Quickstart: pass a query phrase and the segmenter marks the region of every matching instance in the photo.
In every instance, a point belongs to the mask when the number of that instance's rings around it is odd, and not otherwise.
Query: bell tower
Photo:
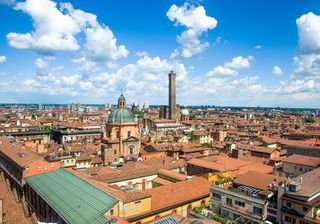
[[[122,93],[121,93],[120,97],[118,99],[118,108],[126,108],[126,100]]]

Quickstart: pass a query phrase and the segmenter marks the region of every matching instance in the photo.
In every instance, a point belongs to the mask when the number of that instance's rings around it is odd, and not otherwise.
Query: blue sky
[[[146,102],[150,104],[167,104],[167,74],[172,68],[177,74],[177,103],[199,105],[203,104],[248,106],[320,107],[319,95],[320,59],[320,1],[284,1],[233,1],[229,0],[219,1],[210,0],[198,1],[154,1],[94,0],[68,1],[32,0],[22,1],[0,0],[0,16],[2,23],[0,31],[0,102],[61,103],[79,102],[84,103],[96,103],[115,102],[122,90],[129,102]]]

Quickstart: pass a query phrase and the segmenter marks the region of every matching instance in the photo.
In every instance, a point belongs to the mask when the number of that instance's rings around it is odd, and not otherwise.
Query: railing
[[[265,200],[259,197],[255,197],[251,195],[246,194],[243,192],[242,192],[235,188],[230,188],[228,189],[222,188],[218,186],[212,186],[211,190],[217,191],[222,193],[231,195],[238,198],[243,198],[256,203],[261,204],[259,205],[264,205],[265,201]]]

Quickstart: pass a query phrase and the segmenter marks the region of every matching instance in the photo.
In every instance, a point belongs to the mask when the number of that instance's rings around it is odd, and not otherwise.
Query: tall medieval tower
[[[177,109],[176,104],[176,72],[175,74],[172,70],[168,75],[169,75],[169,119],[177,120],[176,119],[176,113]]]

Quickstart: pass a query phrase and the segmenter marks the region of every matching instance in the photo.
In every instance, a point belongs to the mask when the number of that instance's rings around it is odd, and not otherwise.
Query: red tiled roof
[[[187,176],[183,174],[175,172],[171,170],[164,169],[160,169],[158,173],[160,174],[158,175],[165,176],[166,176],[176,180],[180,180],[180,181],[188,179],[187,178]]]
[[[254,171],[249,171],[246,173],[238,177],[234,180],[234,183],[238,185],[243,185],[261,190],[265,191],[269,189],[269,185],[273,183],[279,183],[287,180],[286,178],[267,174]]]
[[[212,183],[200,177],[193,177],[193,179],[179,182],[173,183],[169,185],[159,187],[146,190],[143,192],[150,194],[152,197],[152,202],[151,209],[154,210],[165,208],[169,206],[177,204],[198,198],[203,197],[209,196],[210,190]]]
[[[19,144],[14,142],[10,143],[9,139],[6,137],[1,137],[0,140],[1,141],[0,148],[0,152],[2,153],[12,160],[20,166],[23,167],[32,162],[43,157],[39,154],[31,150],[32,149],[25,148]]]
[[[311,157],[307,156],[294,154],[284,159],[283,162],[302,165],[306,166],[315,167],[316,167],[320,166],[320,158],[315,157]]]
[[[214,162],[204,160],[195,158],[194,158],[189,161],[186,163],[195,166],[201,167],[216,171],[221,172],[223,172],[231,170],[236,170],[236,167],[235,167],[231,165],[226,164],[222,164]]]
[[[161,185],[166,185],[174,183],[172,182],[167,180],[159,177],[158,177],[153,180],[152,181]]]

